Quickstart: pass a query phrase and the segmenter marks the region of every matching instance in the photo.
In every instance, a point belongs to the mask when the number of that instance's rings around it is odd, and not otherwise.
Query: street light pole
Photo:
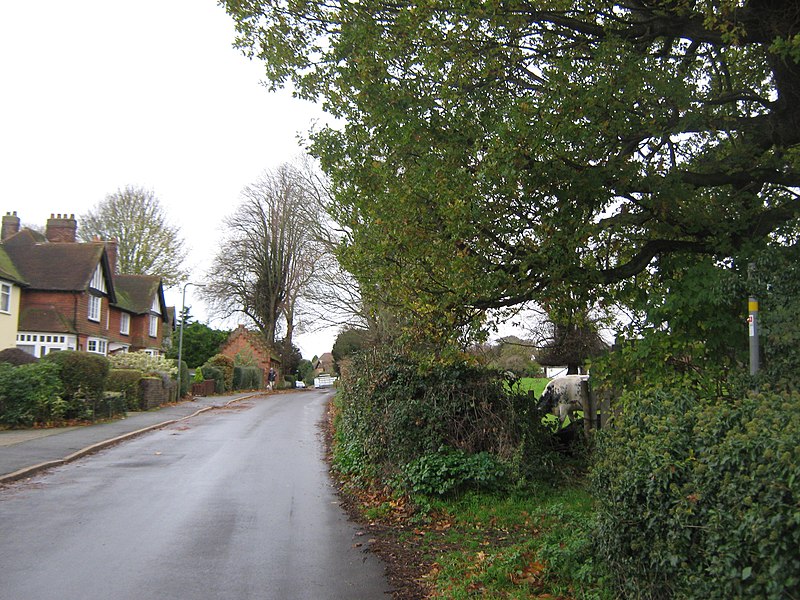
[[[185,317],[185,302],[186,288],[191,285],[198,287],[205,287],[205,284],[198,284],[190,282],[187,282],[183,287],[181,313],[180,313],[179,336],[179,344],[177,364],[177,392],[178,400],[181,400],[181,378],[182,356],[183,332]]]

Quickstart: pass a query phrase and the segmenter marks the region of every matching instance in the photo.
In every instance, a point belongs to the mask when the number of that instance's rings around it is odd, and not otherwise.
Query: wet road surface
[[[375,556],[364,552],[357,527],[347,521],[328,478],[318,426],[330,392],[310,391],[252,399],[210,412],[135,439],[30,480],[0,488],[0,600],[250,600],[359,600],[390,598],[382,564]]]

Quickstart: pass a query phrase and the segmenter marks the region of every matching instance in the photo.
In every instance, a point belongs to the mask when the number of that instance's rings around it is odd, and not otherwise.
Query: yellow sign
[[[758,312],[759,310],[759,306],[757,301],[752,301],[751,299],[748,304],[748,308],[749,312]]]

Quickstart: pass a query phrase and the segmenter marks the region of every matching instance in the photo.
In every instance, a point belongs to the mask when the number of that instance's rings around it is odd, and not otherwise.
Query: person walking
[[[276,377],[276,372],[274,368],[270,368],[268,375],[268,388],[270,391],[274,390],[275,383]]]

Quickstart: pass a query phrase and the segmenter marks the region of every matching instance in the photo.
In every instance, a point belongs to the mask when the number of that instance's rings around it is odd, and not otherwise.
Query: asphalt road
[[[369,544],[341,510],[327,474],[318,426],[329,392],[311,391],[252,399],[200,415],[53,470],[41,476],[0,489],[0,600],[256,600],[389,599],[382,563],[364,548]]]

